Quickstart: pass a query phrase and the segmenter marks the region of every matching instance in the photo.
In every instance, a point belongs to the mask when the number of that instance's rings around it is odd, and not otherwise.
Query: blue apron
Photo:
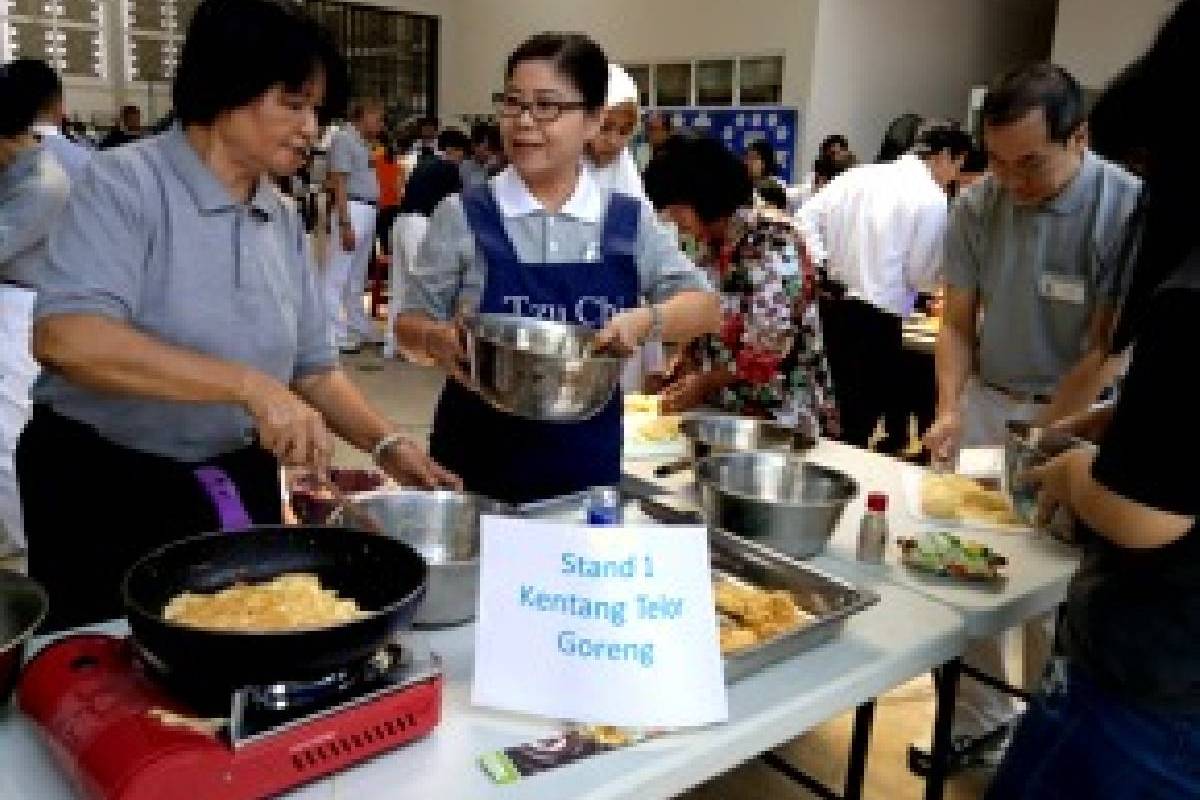
[[[474,393],[450,379],[442,392],[434,419],[430,450],[433,458],[462,477],[468,491],[506,502],[522,503],[567,494],[598,485],[616,485],[621,477],[622,401],[618,391],[605,408],[588,420],[572,423],[535,422],[495,410]],[[602,328],[611,313],[632,307],[638,300],[639,281],[634,256],[640,210],[638,200],[618,194],[611,195],[604,222],[601,244],[602,262],[522,263],[518,257],[489,186],[485,185],[464,190],[462,201],[466,217],[487,263],[479,312],[510,314],[518,307],[528,316],[531,306],[554,307],[557,319]]]

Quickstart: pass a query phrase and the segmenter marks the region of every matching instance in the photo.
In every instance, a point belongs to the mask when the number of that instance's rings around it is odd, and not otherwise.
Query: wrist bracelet
[[[404,434],[398,431],[393,431],[379,439],[370,452],[373,462],[378,463],[383,454],[390,448],[398,443],[402,442],[405,438]]]

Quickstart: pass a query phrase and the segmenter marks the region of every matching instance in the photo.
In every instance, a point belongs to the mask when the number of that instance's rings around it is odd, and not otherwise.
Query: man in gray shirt
[[[325,270],[325,295],[335,343],[346,352],[356,350],[361,342],[377,342],[380,338],[365,313],[363,303],[367,271],[374,245],[379,187],[377,177],[372,165],[370,145],[383,129],[383,103],[376,99],[361,99],[351,104],[349,121],[332,135],[329,151],[329,177],[333,195],[333,214],[335,230]]]
[[[1006,74],[991,87],[983,108],[983,135],[992,174],[962,197],[952,210],[946,235],[944,320],[936,351],[938,412],[925,441],[935,460],[950,460],[959,446],[998,446],[1003,443],[1006,419],[1022,419],[1047,423],[1086,409],[1115,377],[1122,363],[1110,350],[1113,321],[1119,299],[1127,237],[1126,224],[1140,193],[1139,180],[1088,151],[1081,89],[1075,79],[1059,67],[1040,63]],[[1005,697],[969,679],[961,685],[954,725],[960,734],[986,734],[1007,722],[1014,710]],[[1026,630],[1026,677],[1036,681],[1051,641],[1033,623]],[[999,640],[974,643],[965,656],[968,664],[1002,678]]]

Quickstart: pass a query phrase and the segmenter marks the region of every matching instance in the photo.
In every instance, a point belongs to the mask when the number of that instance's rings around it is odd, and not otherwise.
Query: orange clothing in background
[[[381,148],[373,158],[373,163],[380,189],[378,203],[380,210],[399,205],[399,198],[397,185],[400,172],[400,166],[397,159],[388,160]]]

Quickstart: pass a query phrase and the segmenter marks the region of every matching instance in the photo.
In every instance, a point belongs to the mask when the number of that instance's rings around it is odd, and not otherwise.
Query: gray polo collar
[[[1070,214],[1078,210],[1085,202],[1090,192],[1091,187],[1100,168],[1097,157],[1089,150],[1085,150],[1078,172],[1057,196],[1044,203],[1042,207],[1047,211],[1057,214]]]
[[[172,167],[201,211],[207,213],[226,211],[237,208],[240,204],[234,201],[227,190],[203,161],[187,139],[182,127],[176,124],[163,134],[163,149]],[[258,213],[269,218],[275,209],[270,182],[265,175],[260,177],[248,205]]]

